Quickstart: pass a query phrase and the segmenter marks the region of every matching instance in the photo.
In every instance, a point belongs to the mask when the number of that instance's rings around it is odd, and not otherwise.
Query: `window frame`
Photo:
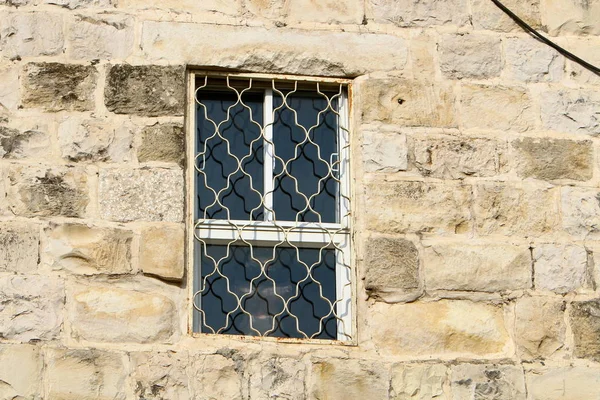
[[[350,210],[350,204],[353,197],[351,181],[352,123],[351,110],[352,80],[346,79],[273,74],[244,73],[202,70],[188,70],[186,75],[187,81],[186,148],[186,221],[186,256],[188,295],[188,333],[193,337],[220,336],[224,334],[206,333],[194,331],[194,279],[196,258],[195,249],[200,238],[214,244],[227,244],[241,236],[235,224],[244,225],[242,239],[256,246],[272,245],[285,240],[298,243],[298,248],[323,248],[336,249],[336,301],[342,300],[346,303],[345,316],[338,323],[338,339],[294,338],[225,334],[226,339],[230,339],[322,344],[356,345],[356,277],[352,247],[354,218]],[[335,84],[343,85],[345,89],[342,93],[339,111],[342,125],[338,127],[338,136],[339,160],[346,160],[340,166],[339,200],[336,204],[337,212],[340,217],[340,223],[324,223],[284,221],[277,221],[277,226],[273,225],[268,212],[265,208],[265,221],[213,220],[204,220],[205,228],[196,229],[195,209],[196,179],[195,160],[198,153],[196,147],[196,100],[196,78],[205,76],[224,78],[228,77],[248,79]],[[265,88],[265,105],[263,113],[266,139],[272,140],[272,134],[273,100],[272,89]],[[273,189],[273,167],[263,169],[265,194]],[[271,145],[264,141],[265,166],[270,158],[267,152],[272,152]],[[319,226],[338,231],[333,234],[324,234],[322,229],[314,229]],[[271,210],[273,205],[272,194],[265,196],[266,205],[270,200]],[[344,288],[349,288],[351,293],[344,295]],[[322,244],[331,242],[336,244],[326,247]],[[290,229],[285,234],[279,227]],[[345,331],[349,337],[345,336],[344,327],[350,328]]]

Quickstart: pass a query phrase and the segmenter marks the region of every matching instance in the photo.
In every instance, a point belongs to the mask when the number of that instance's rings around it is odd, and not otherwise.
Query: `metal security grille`
[[[259,76],[195,74],[195,104],[193,217],[194,233],[193,319],[195,332],[312,339],[352,340],[350,244],[349,140],[347,82],[299,80],[289,78],[275,79]]]

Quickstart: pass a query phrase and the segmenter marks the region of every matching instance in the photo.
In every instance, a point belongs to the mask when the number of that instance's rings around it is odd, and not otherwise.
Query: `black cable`
[[[579,64],[593,73],[600,76],[600,68],[593,65],[580,58],[567,50],[556,44],[545,37],[520,18],[498,0],[491,0],[494,4],[510,17],[522,28],[545,44],[553,48],[565,57]]]

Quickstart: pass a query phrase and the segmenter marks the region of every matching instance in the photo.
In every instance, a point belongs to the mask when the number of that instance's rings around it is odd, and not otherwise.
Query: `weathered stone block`
[[[170,280],[182,280],[184,273],[185,235],[184,228],[179,224],[163,224],[144,228],[142,232],[140,251],[140,265],[141,269],[144,273],[158,276]]]
[[[600,108],[600,92],[592,90],[585,90],[581,89],[569,90],[561,89],[548,91],[541,94],[541,107],[542,124],[544,128],[559,132],[576,133],[592,135],[600,135],[600,119],[597,112]]]
[[[505,354],[511,350],[513,344],[505,327],[502,307],[462,300],[434,302],[419,302],[389,305],[384,303],[376,303],[369,311],[370,316],[368,329],[373,339],[373,343],[383,352],[388,355],[424,356],[431,357],[438,355],[456,355],[472,357],[483,356],[490,357]]]
[[[527,38],[508,38],[503,41],[505,52],[506,74],[506,78],[527,82],[540,82],[549,81],[554,82],[559,81],[563,78],[564,64],[564,58],[558,54],[555,50],[529,37]]]
[[[64,286],[62,281],[56,278],[44,276],[31,276],[27,277],[13,276],[0,277],[0,337],[5,339],[21,341],[40,340],[53,340],[59,336],[63,320],[64,296]]]
[[[298,360],[293,358],[279,357],[270,357],[272,358],[256,360],[251,366],[249,382],[250,398],[263,399],[299,399],[306,398],[305,391],[306,368],[303,360]]]
[[[164,116],[183,115],[185,100],[184,68],[179,66],[134,66],[125,64],[111,66],[108,72],[106,86],[104,94],[105,98],[105,104],[109,111],[119,114],[133,114],[145,116]]]
[[[129,10],[133,9],[148,10],[158,10],[179,13],[184,13],[194,15],[200,15],[205,14],[209,15],[216,14],[222,14],[232,16],[238,15],[240,11],[240,2],[237,0],[205,0],[201,1],[191,0],[119,0],[117,6],[121,9]]]
[[[343,1],[331,0],[321,0],[317,1],[311,0],[298,0],[293,2],[283,2],[287,16],[286,21],[291,22],[312,22],[331,23],[358,24],[362,22],[364,15],[364,8],[363,1],[359,0],[347,0]]]
[[[571,34],[582,35],[600,35],[600,1],[596,0],[591,0],[583,2],[575,1],[545,0],[542,19],[550,35],[567,35]]]
[[[565,293],[575,291],[586,285],[587,281],[587,251],[582,247],[571,245],[542,244],[544,245],[536,245],[533,250],[535,287],[539,289],[551,290],[557,293]]]
[[[584,141],[578,141],[558,139],[528,138],[523,138],[512,142],[512,146],[515,150],[516,166],[518,175],[523,178],[532,177],[545,180],[566,179],[585,181],[591,179],[593,175],[593,155],[592,142],[588,140]]]
[[[100,399],[125,400],[127,392],[127,374],[124,363],[124,355],[95,349],[49,349],[46,370],[47,376],[48,398],[57,399],[89,399],[93,398]]]
[[[8,172],[7,202],[11,210],[15,215],[32,217],[37,216],[54,216],[83,217],[89,200],[87,188],[87,175],[84,170],[73,168],[58,167],[54,168],[30,167],[23,165],[13,165]]]
[[[419,253],[413,242],[402,238],[377,236],[370,236],[365,245],[364,268],[364,284],[368,294],[372,297],[389,302],[412,300],[420,294]]]
[[[498,130],[523,132],[532,129],[535,124],[535,117],[529,93],[524,88],[499,86],[475,85],[470,84],[462,86],[461,105],[462,122],[465,128],[481,128]]]
[[[6,272],[27,273],[34,273],[37,269],[39,253],[39,226],[35,224],[16,222],[3,222],[0,226],[0,271]]]
[[[448,394],[444,388],[447,377],[447,372],[448,368],[444,365],[418,364],[396,364],[392,366],[391,375],[390,399],[398,400],[415,399],[431,400],[436,399],[448,399]]]
[[[136,398],[150,400],[161,400],[165,399],[174,400],[186,400],[190,399],[188,376],[186,372],[189,364],[189,358],[186,352],[139,352],[135,353],[131,353],[131,360],[133,373],[132,377],[134,384]]]
[[[448,233],[462,233],[468,231],[472,217],[470,212],[471,194],[471,188],[463,185],[448,185],[439,183],[410,181],[401,181],[385,182],[370,182],[366,187],[365,199],[367,204],[373,205],[366,209],[365,218],[368,229],[373,231],[401,233],[408,232]]]
[[[526,289],[531,287],[531,256],[529,247],[498,243],[475,244],[468,241],[465,242],[445,243],[444,242],[424,247],[423,260],[426,290],[454,290],[492,292]]]
[[[551,368],[544,370],[532,371],[527,373],[526,377],[528,392],[531,400],[564,400],[595,399],[600,391],[600,370],[595,368],[583,367],[566,367],[562,368]]]
[[[0,53],[5,57],[12,59],[18,59],[26,57],[49,56],[59,54],[63,49],[64,44],[63,27],[63,20],[62,15],[45,12],[34,13],[16,12],[9,13],[0,13],[0,19],[2,23],[0,26]]]
[[[84,8],[96,7],[101,8],[108,8],[112,6],[115,0],[43,0],[43,3],[57,5],[66,8],[70,10]]]
[[[242,371],[238,369],[238,363],[243,363],[244,361],[241,356],[234,353],[224,353],[225,355],[216,354],[212,355],[200,355],[193,357],[189,368],[190,390],[192,394],[191,398],[198,399],[222,399],[241,400],[244,398],[242,392]]]
[[[362,156],[364,164],[365,172],[395,172],[407,169],[408,163],[408,150],[406,140],[406,135],[398,131],[397,126],[385,125],[366,125],[361,128],[363,140],[362,143]]]
[[[475,29],[480,29],[493,30],[505,32],[516,31],[522,30],[513,20],[489,0],[472,0],[471,4],[472,16],[472,23]],[[504,4],[517,15],[534,28],[541,28],[540,0],[504,0],[502,3]]]
[[[440,67],[443,74],[450,79],[461,79],[465,78],[476,79],[487,79],[499,76],[502,67],[501,50],[501,42],[499,37],[487,35],[475,34],[448,34],[442,36],[440,43],[438,45]]]
[[[157,124],[146,127],[142,130],[142,142],[138,150],[138,158],[139,162],[157,161],[172,162],[182,164],[185,158],[185,150],[184,146],[185,142],[183,128],[180,124]]]
[[[555,39],[559,44],[574,54],[584,57],[587,62],[596,65],[600,65],[600,52],[595,51],[600,45],[600,36],[582,37],[570,36],[560,37]],[[566,59],[568,78],[581,85],[600,85],[600,75],[596,74],[592,71],[577,63]]]
[[[424,175],[444,179],[460,179],[471,176],[490,177],[506,172],[507,156],[507,142],[490,139],[465,137],[455,137],[447,135],[428,135],[415,135],[410,137],[409,142],[415,167]]]
[[[40,353],[40,347],[28,345],[2,345],[0,348],[0,379],[2,383],[0,386],[0,398],[7,399],[25,399],[38,400],[42,399],[42,382],[43,362]]]
[[[587,301],[576,301],[571,304],[570,315],[571,328],[573,332],[574,346],[574,355],[579,358],[587,358],[597,362],[600,361],[600,342],[598,339],[600,336],[600,300],[596,299]]]
[[[45,63],[28,63],[23,70],[22,83],[22,99],[21,103],[24,108],[40,108],[45,111],[55,112],[60,111],[90,111],[94,109],[94,93],[96,86],[97,71],[94,66],[89,66],[73,64]]]
[[[478,364],[461,364],[451,367],[451,389],[455,400],[465,399],[514,400],[525,400],[527,395],[524,373],[522,367],[510,365]]]
[[[581,238],[588,238],[591,236],[597,236],[600,231],[600,190],[592,188],[561,187],[561,198],[562,224],[564,229],[571,235]]]
[[[78,274],[88,275],[99,274],[122,274],[131,272],[131,244],[133,237],[132,233],[126,230],[110,228],[96,228],[81,224],[69,224],[59,225],[52,224],[44,231],[47,237],[44,252],[48,262],[53,269],[63,269]]]
[[[367,13],[367,17],[378,23],[392,23],[400,27],[426,26],[443,25],[455,25],[462,26],[466,24],[469,20],[467,9],[467,2],[463,0],[451,3],[440,1],[430,0],[415,2],[408,0],[368,0],[366,3]]]
[[[67,38],[69,56],[74,59],[125,59],[132,53],[134,42],[134,22],[133,18],[125,18],[105,15],[96,17],[79,17],[75,22],[70,25]],[[63,1],[68,8],[69,3],[79,3],[79,1],[65,0],[58,0]],[[100,0],[108,4],[109,0]]]
[[[525,359],[546,358],[550,357],[557,351],[563,347],[565,342],[565,332],[566,328],[564,320],[564,315],[565,305],[564,301],[550,297],[523,297],[517,301],[515,309],[515,338],[517,346],[517,351],[520,357]]]
[[[91,286],[78,285],[71,293],[67,301],[70,302],[69,315],[71,322],[73,338],[82,340],[100,342],[131,342],[140,343],[163,342],[169,341],[172,336],[177,330],[177,311],[174,302],[164,295],[117,287]]]
[[[35,129],[22,131],[4,126],[0,126],[0,157],[10,159],[17,159],[34,158],[39,160],[49,153],[51,145],[49,135],[41,131]]]
[[[15,111],[20,103],[20,93],[19,70],[16,66],[10,65],[2,65],[0,68],[0,81],[4,83],[0,87],[0,110],[11,111]]]
[[[137,220],[156,221],[181,222],[183,217],[183,175],[181,170],[174,170],[158,168],[150,169],[119,170],[113,169],[104,169],[100,171],[99,183],[100,211],[102,218],[122,222]]]

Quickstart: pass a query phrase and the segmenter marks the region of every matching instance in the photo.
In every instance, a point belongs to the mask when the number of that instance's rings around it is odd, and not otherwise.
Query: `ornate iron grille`
[[[352,338],[350,245],[349,144],[347,87],[345,83],[284,79],[279,80],[253,77],[195,75],[194,212],[194,271],[193,284],[194,332],[314,339],[348,340]]]

